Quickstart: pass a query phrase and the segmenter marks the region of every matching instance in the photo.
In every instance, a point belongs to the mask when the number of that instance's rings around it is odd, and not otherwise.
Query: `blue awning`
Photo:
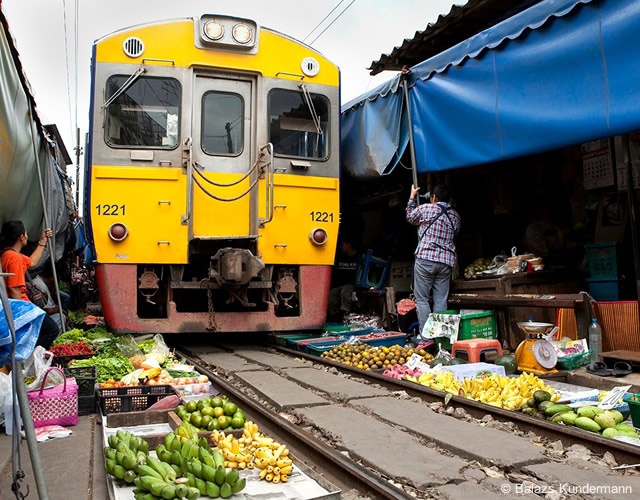
[[[409,96],[418,172],[423,173],[465,167],[517,157],[640,129],[640,58],[637,54],[637,28],[640,24],[640,0],[546,0],[413,67],[409,80]],[[343,153],[348,171],[357,176],[362,169],[370,173],[373,167],[381,175],[393,170],[393,160],[401,155],[408,133],[401,120],[384,108],[402,109],[402,92],[397,79],[343,106]],[[400,131],[397,139],[381,142],[377,139],[390,131]]]

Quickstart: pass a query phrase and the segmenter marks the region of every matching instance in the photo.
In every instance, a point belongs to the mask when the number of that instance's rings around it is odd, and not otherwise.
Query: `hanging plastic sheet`
[[[46,313],[41,309],[29,302],[21,300],[9,299],[15,328],[16,338],[15,356],[17,360],[24,361],[33,353],[39,334],[40,328]],[[6,364],[10,358],[12,345],[11,334],[8,325],[4,309],[0,307],[0,366]]]
[[[596,139],[628,133],[640,128],[640,67],[632,49],[637,43],[637,27],[640,20],[640,2],[625,0],[545,0],[412,67],[409,77],[409,94],[417,169],[420,174],[491,163],[577,144]],[[363,172],[385,172],[395,149],[375,136],[389,130],[408,131],[399,127],[397,115],[390,113],[387,107],[393,108],[401,93],[390,84],[377,88],[342,107],[343,131],[343,154],[353,175],[364,176],[347,162],[364,168],[375,159],[375,168],[366,168]],[[383,154],[371,154],[369,148],[383,149]]]

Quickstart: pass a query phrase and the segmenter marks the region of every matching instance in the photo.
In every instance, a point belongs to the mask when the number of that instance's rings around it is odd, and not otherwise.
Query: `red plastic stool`
[[[489,360],[493,360],[502,355],[502,350],[500,342],[494,339],[470,339],[468,340],[454,341],[452,348],[452,357],[457,357],[466,360],[471,363],[478,362],[485,362]]]

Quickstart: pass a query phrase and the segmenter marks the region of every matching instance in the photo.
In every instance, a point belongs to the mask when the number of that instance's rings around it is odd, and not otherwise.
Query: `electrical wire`
[[[66,13],[67,11],[66,0],[62,0],[63,8],[63,24],[64,36],[65,58],[66,74],[67,96],[68,104],[69,126],[73,128],[72,117],[72,100],[70,79],[69,76],[71,72],[69,65],[69,53],[68,42],[67,21],[67,17]]]
[[[308,45],[313,45],[334,23],[343,15],[356,0],[352,0],[350,4],[342,10],[338,16],[334,18],[332,22],[312,41]]]
[[[344,1],[345,0],[340,0],[338,4],[317,24],[302,41],[303,43],[312,35],[314,31],[316,31],[322,24]]]

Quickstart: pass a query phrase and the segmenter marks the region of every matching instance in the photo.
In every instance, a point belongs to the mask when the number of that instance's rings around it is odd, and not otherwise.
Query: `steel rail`
[[[598,434],[570,426],[562,425],[524,414],[518,411],[508,410],[459,396],[453,395],[448,403],[461,407],[474,417],[479,418],[489,414],[496,420],[503,422],[515,422],[523,431],[531,431],[550,440],[561,440],[565,445],[579,444],[598,454],[611,453],[618,463],[631,464],[640,462],[640,447],[618,440],[606,438]],[[426,401],[431,402],[443,401],[446,393],[409,381],[392,379],[380,373],[361,369],[318,356],[279,346],[270,346],[278,351],[307,359],[314,362],[331,366],[359,377],[367,379],[393,391],[402,389],[412,396],[421,398]]]
[[[177,355],[196,367],[199,372],[208,376],[213,386],[239,404],[247,416],[255,419],[261,429],[271,437],[287,444],[294,456],[299,458],[309,467],[323,471],[339,482],[336,486],[356,490],[361,494],[373,495],[377,498],[397,499],[402,498],[414,498],[403,490],[392,485],[384,478],[367,468],[359,465],[354,461],[345,459],[344,455],[306,431],[293,424],[259,401],[246,395],[235,386],[223,380],[210,369],[208,363],[200,359],[196,354],[178,350],[183,348],[177,348]]]

